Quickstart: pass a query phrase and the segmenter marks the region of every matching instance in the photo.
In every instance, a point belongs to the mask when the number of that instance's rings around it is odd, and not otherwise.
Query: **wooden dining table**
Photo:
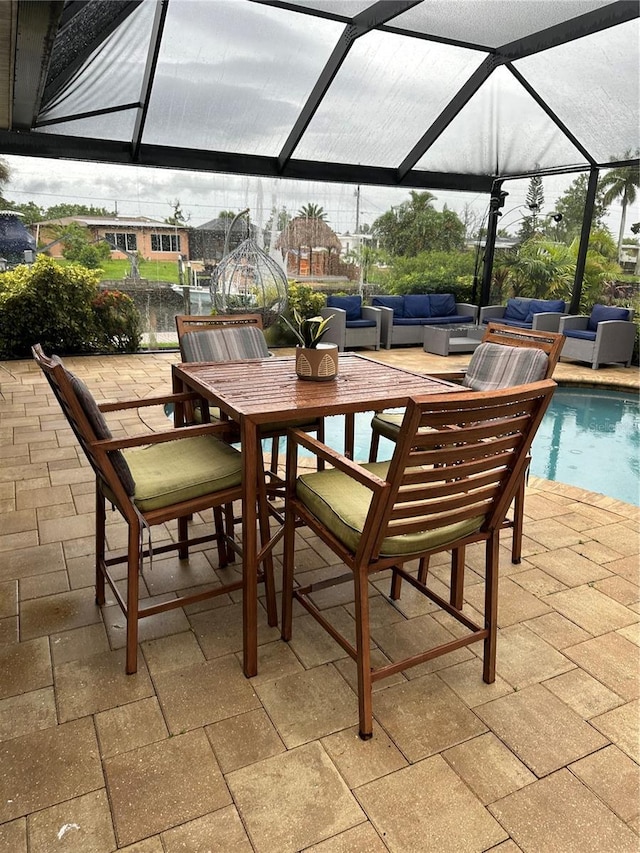
[[[257,637],[259,544],[257,532],[257,503],[260,489],[265,488],[261,467],[260,430],[263,425],[285,424],[293,419],[345,415],[345,453],[351,455],[354,441],[354,421],[356,413],[405,406],[410,396],[461,390],[458,385],[374,360],[356,353],[340,354],[338,376],[331,381],[313,381],[298,379],[295,370],[295,358],[289,356],[231,362],[201,363],[180,363],[172,366],[173,387],[176,392],[195,391],[212,406],[218,407],[222,413],[240,425],[243,466],[242,546],[243,552],[243,670],[247,677],[257,674],[258,644]]]

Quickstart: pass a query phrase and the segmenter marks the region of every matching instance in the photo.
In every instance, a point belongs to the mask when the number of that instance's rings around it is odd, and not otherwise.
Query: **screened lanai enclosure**
[[[496,225],[510,181],[533,175],[586,172],[589,177],[573,304],[577,304],[599,171],[618,165],[639,164],[639,3],[596,0],[266,0],[81,0],[29,2],[10,0],[0,5],[0,154],[73,159],[355,185],[486,193],[488,209],[485,267],[480,298],[486,302]]]

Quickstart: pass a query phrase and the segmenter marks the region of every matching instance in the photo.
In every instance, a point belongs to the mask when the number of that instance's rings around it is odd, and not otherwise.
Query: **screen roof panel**
[[[608,0],[588,0],[578,3],[573,0],[558,0],[546,2],[545,8],[541,11],[541,3],[534,0],[428,0],[398,16],[392,23],[393,27],[406,28],[410,31],[475,45],[496,48],[536,32],[543,27],[547,28],[597,8],[607,5]]]
[[[481,170],[489,174],[524,174],[531,171],[552,169],[554,163],[561,161],[570,166],[587,167],[585,159],[565,135],[506,68],[498,68],[420,160],[415,168],[433,171],[448,171],[453,163],[463,161],[461,170],[474,174]]]
[[[373,31],[356,41],[309,126],[294,156],[306,159],[320,159],[344,163],[352,162],[395,167],[400,156],[408,152],[484,58],[484,54],[452,46],[426,42],[388,33]]]
[[[627,151],[632,151],[638,146],[638,129],[640,125],[640,76],[638,66],[638,41],[637,22],[628,22],[572,42],[517,61],[514,65],[597,160],[602,162],[620,157]],[[589,95],[587,103],[575,97],[575,82],[577,78]]]
[[[143,139],[145,143],[164,145],[189,145],[203,149],[276,156],[344,27],[340,24],[322,19],[313,20],[313,27],[300,28],[300,15],[289,11],[235,0],[217,0],[213,16],[210,4],[186,0],[170,7],[165,28],[175,33],[173,38],[163,40]]]

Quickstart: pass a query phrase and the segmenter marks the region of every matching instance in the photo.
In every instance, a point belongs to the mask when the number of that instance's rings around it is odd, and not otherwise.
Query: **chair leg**
[[[287,512],[285,516],[285,524],[283,542],[283,569],[282,592],[282,611],[281,638],[285,641],[290,641],[292,634],[292,619],[293,597],[294,569],[295,534],[295,518],[293,512]]]
[[[517,564],[521,563],[522,553],[523,525],[524,521],[524,510],[525,490],[527,471],[519,484],[514,498],[513,511],[512,555],[511,557],[512,563]]]
[[[95,600],[97,605],[101,606],[105,604],[105,577],[103,571],[105,556],[105,500],[103,495],[97,482],[96,483],[95,534],[95,542],[96,562],[95,569],[96,573]]]
[[[380,437],[379,433],[375,429],[372,432],[370,448],[369,455],[369,462],[376,462],[378,454]]]
[[[463,606],[464,584],[465,558],[465,546],[452,549],[451,559],[450,604],[458,610],[462,610]]]
[[[275,435],[272,439],[271,456],[270,470],[273,474],[277,474],[278,470],[279,452],[280,437]]]
[[[325,425],[324,418],[320,418],[316,432],[317,441],[325,443]],[[325,469],[325,460],[317,456],[317,470],[319,471]]]
[[[140,540],[140,526],[129,523],[128,540],[127,605],[126,618],[126,674],[134,674],[137,670],[138,617],[139,599]]]
[[[429,555],[420,558],[419,567],[417,577],[418,581],[425,586],[427,581],[428,576],[429,564]]]
[[[180,560],[186,560],[189,556],[189,551],[187,542],[188,536],[188,517],[182,517],[177,519],[178,529],[178,537],[180,543],[178,549],[178,556]]]
[[[259,482],[257,515],[260,534],[260,542],[262,547],[268,544],[270,539],[270,525],[266,486],[266,477],[261,442],[258,442],[258,470],[260,477]],[[265,587],[268,623],[272,627],[277,625],[277,607],[275,589],[273,555],[270,550],[263,560],[262,569]]]
[[[488,635],[484,641],[483,664],[483,680],[487,683],[495,682],[496,667],[497,625],[498,591],[499,531],[494,531],[486,543],[485,586],[485,626],[488,631]]]
[[[229,561],[226,544],[226,538],[222,507],[217,505],[213,511],[215,529],[217,538],[216,541],[218,553],[218,559],[219,567],[223,568],[227,566]]]
[[[395,567],[392,567],[392,576],[389,597],[392,600],[397,600],[400,598],[402,582],[402,577],[396,572]]]
[[[373,734],[372,692],[371,669],[370,636],[368,586],[368,577],[365,567],[359,566],[354,571],[356,634],[356,639],[359,716],[359,734],[361,739],[366,740],[370,739]]]

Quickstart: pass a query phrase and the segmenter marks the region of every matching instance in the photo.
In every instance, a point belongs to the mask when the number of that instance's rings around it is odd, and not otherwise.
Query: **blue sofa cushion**
[[[593,306],[587,325],[588,330],[596,332],[598,323],[609,320],[629,320],[629,313],[628,309],[618,307],[601,305],[599,304]]]
[[[532,328],[532,322],[528,322],[523,320],[505,319],[498,322],[503,322],[511,326],[519,328],[530,329]],[[490,319],[485,322],[490,322],[492,318],[488,318]]]
[[[404,296],[374,296],[372,299],[372,307],[382,307],[391,308],[393,311],[393,319],[399,318],[404,316]]]
[[[425,325],[431,322],[431,318],[419,317],[413,317],[409,318],[405,317],[401,317],[397,318],[394,318],[393,323],[394,326],[416,326]],[[437,318],[432,321],[437,323]]]
[[[504,315],[502,319],[506,322],[518,321],[519,322],[532,322],[527,319],[529,312],[530,304],[530,300],[514,299],[508,299]]]
[[[545,312],[556,312],[563,313],[566,306],[564,300],[549,300],[531,299],[529,305],[529,311],[525,320],[532,323],[534,314]]]
[[[448,293],[441,294],[429,294],[431,317],[448,317],[456,314],[456,307],[454,294]]]
[[[566,337],[581,339],[586,340],[595,341],[596,335],[596,331],[583,330],[579,330],[565,329],[564,333]]]
[[[327,297],[327,308],[338,308],[346,311],[346,321],[353,321],[361,319],[361,310],[362,300],[359,295],[349,296],[330,296]]]
[[[423,325],[441,325],[454,324],[473,322],[474,318],[470,315],[458,315],[454,314],[445,317],[439,316],[433,316],[430,318],[423,319]]]
[[[345,324],[347,328],[361,328],[374,327],[376,326],[376,322],[372,320],[366,319],[359,319],[355,320],[346,320]]]
[[[429,318],[432,314],[430,306],[430,296],[426,294],[406,294],[404,297],[404,316],[407,318]]]

